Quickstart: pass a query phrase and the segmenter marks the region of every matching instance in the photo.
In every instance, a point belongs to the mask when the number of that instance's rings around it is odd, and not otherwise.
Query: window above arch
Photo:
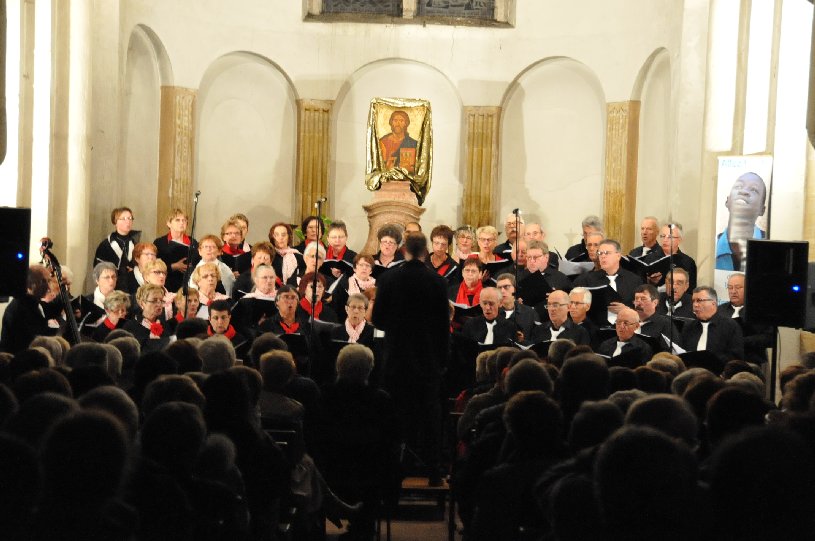
[[[306,7],[305,20],[317,22],[361,22],[387,24],[399,23],[428,24],[506,28],[514,26],[515,0],[307,0]]]

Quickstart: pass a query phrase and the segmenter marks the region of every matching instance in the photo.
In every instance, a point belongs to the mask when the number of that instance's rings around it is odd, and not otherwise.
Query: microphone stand
[[[670,319],[670,342],[669,346],[672,353],[674,345],[673,328],[674,330],[674,294],[673,285],[672,283],[671,292],[668,296]],[[669,259],[669,267],[671,275],[671,283],[673,278],[673,258],[674,254],[673,243],[673,233],[674,225],[669,223],[669,244],[670,248]],[[666,278],[666,285],[667,283],[667,276]]]
[[[187,318],[189,281],[192,272],[191,261],[193,251],[194,237],[197,218],[197,210],[200,191],[195,191],[194,196],[193,218],[192,220],[190,238],[190,244],[188,248],[187,260],[187,264],[182,284],[182,291],[185,299],[184,308],[183,320]]]
[[[519,237],[520,211],[519,209],[515,209],[513,212],[515,215],[515,224],[516,240],[514,248],[515,248],[514,266],[515,284],[516,290],[518,287],[518,273],[519,241]],[[517,294],[516,296],[516,303],[517,301]]]
[[[319,198],[315,204],[317,210],[316,214],[318,222],[317,225],[317,245],[315,249],[315,265],[312,283],[312,294],[311,301],[312,311],[311,315],[312,335],[314,334],[315,309],[317,300],[317,280],[319,256],[319,249],[323,233],[322,212],[322,205],[324,201],[324,198]]]
[[[322,205],[327,199],[323,197],[318,199],[315,204],[317,210],[316,214],[317,218],[317,232],[318,232],[315,250],[315,264],[312,279],[311,313],[310,322],[311,345],[310,348],[310,364],[313,368],[314,363],[311,357],[316,355],[317,332],[315,323],[316,319],[315,314],[316,310],[317,296],[318,274],[319,250],[323,233],[322,209]]]

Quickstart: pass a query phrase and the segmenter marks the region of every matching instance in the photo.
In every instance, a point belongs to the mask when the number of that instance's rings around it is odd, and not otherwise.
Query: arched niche
[[[234,52],[218,58],[207,69],[200,84],[197,102],[196,160],[195,164],[196,188],[202,192],[199,202],[197,236],[212,233],[219,235],[221,225],[233,213],[244,212],[250,220],[249,243],[266,240],[269,226],[278,220],[291,221],[297,217],[292,216],[296,139],[296,96],[291,82],[281,69],[266,58],[246,52]]]
[[[135,228],[142,230],[142,240],[151,240],[157,236],[155,232],[158,182],[159,144],[161,97],[161,87],[173,84],[172,68],[166,51],[160,39],[149,27],[138,25],[131,32],[126,55],[124,93],[123,156],[122,165],[121,200],[133,209],[137,220]]]
[[[638,228],[642,217],[652,215],[662,220],[669,220],[672,215],[670,193],[672,160],[670,146],[671,65],[667,50],[660,48],[652,53],[644,63],[639,73],[632,92],[632,100],[640,100],[639,139],[637,176],[636,224]]]
[[[349,231],[349,244],[356,249],[361,248],[368,234],[367,214],[361,206],[369,203],[374,195],[365,188],[365,151],[367,120],[371,98],[379,97],[422,98],[430,101],[432,111],[433,145],[433,168],[431,188],[423,206],[426,210],[421,219],[423,229],[428,232],[433,226],[443,223],[455,226],[458,222],[463,185],[461,162],[462,144],[461,140],[462,106],[459,94],[446,76],[433,67],[419,62],[401,59],[387,59],[368,64],[355,71],[344,84],[336,100],[332,124],[332,139],[334,147],[329,175],[333,214],[346,221]]]
[[[556,248],[563,254],[568,247],[580,240],[582,217],[591,214],[601,215],[603,207],[603,180],[606,110],[604,92],[596,75],[585,65],[571,58],[559,57],[542,60],[530,66],[511,83],[504,97],[501,139],[501,153],[500,220],[514,208],[522,208],[527,222],[542,222],[550,249]]]

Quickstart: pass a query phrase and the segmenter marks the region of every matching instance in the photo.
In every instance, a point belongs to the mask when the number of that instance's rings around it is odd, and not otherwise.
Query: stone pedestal
[[[379,248],[377,233],[382,226],[388,224],[398,224],[404,227],[407,222],[419,222],[421,215],[427,210],[418,206],[415,194],[410,191],[409,181],[390,181],[382,184],[381,188],[374,193],[373,202],[363,206],[368,215],[369,227],[369,233],[368,238],[361,252],[367,254],[375,254]]]

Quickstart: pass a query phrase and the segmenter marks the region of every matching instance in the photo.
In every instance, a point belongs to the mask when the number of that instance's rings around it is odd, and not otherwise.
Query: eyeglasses
[[[618,326],[623,326],[628,328],[637,326],[638,324],[637,322],[633,322],[617,320],[614,324]]]
[[[569,306],[577,306],[589,304],[585,302],[571,301],[569,302]]]
[[[278,295],[277,298],[280,301],[291,301],[295,302],[299,301],[299,297],[296,295]]]
[[[601,250],[603,251],[597,251],[596,254],[598,256],[607,256],[613,254],[620,253],[616,251],[605,250]]]
[[[727,286],[727,290],[729,291],[733,291],[745,289],[743,285],[734,285],[732,286]]]
[[[527,253],[527,259],[532,260],[536,260],[540,259],[544,257],[543,255],[532,255]]]
[[[380,244],[385,245],[396,245],[397,243],[393,240],[388,240],[382,239],[381,241],[380,239]]]
[[[561,308],[568,307],[568,304],[564,303],[547,303],[545,306],[546,309],[557,309]]]
[[[367,308],[363,305],[348,305],[347,308],[348,310],[357,311],[363,311]]]
[[[134,218],[132,217],[120,217],[116,220],[119,221],[134,221]]]
[[[496,238],[492,237],[479,237],[478,240],[480,242],[494,242]]]
[[[699,304],[701,303],[710,301],[711,302],[715,302],[714,299],[708,298],[700,299],[696,298],[698,299],[692,299],[692,304]]]
[[[659,235],[659,239],[663,240],[668,239],[678,240],[682,237],[677,236],[673,236],[661,234]]]

